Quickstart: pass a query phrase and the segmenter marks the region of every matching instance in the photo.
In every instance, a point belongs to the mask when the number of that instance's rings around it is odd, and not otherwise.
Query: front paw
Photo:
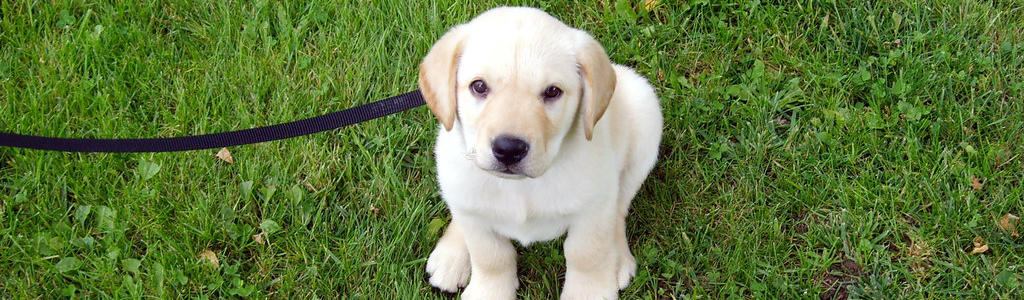
[[[618,292],[614,287],[582,286],[571,287],[567,285],[561,294],[560,299],[563,300],[586,300],[603,299],[607,300],[618,299]]]
[[[620,259],[619,269],[617,273],[618,289],[622,290],[626,289],[629,285],[632,278],[636,274],[637,265],[634,257],[627,251]]]
[[[505,300],[514,300],[516,296],[515,292],[518,286],[518,282],[514,274],[511,276],[502,276],[499,278],[477,278],[474,274],[474,278],[465,289],[461,295],[461,299],[466,300],[486,299]]]
[[[439,243],[427,259],[426,270],[430,276],[429,281],[431,285],[441,290],[452,293],[457,292],[460,287],[466,286],[470,273],[470,263],[468,251],[464,245],[460,243]]]
[[[587,273],[568,271],[566,275],[566,279],[560,299],[565,300],[618,299],[618,292],[614,269],[610,269],[602,271]]]

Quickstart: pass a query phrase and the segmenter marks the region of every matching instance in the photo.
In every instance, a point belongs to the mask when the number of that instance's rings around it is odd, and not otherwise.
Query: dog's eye
[[[470,91],[477,95],[484,96],[488,93],[489,90],[486,84],[486,83],[481,80],[474,80],[470,85]]]
[[[551,101],[555,100],[562,95],[562,90],[559,88],[554,86],[550,86],[542,93],[542,97],[543,95],[545,101]]]

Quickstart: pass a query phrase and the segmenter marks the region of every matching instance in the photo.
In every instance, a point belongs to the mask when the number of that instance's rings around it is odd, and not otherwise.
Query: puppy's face
[[[584,32],[570,28],[542,11],[526,8],[498,8],[487,12],[468,23],[452,29],[434,46],[421,65],[420,86],[428,104],[447,130],[460,125],[467,155],[477,167],[503,178],[539,177],[545,172],[559,152],[564,141],[573,134],[583,134],[589,140],[594,125],[606,108],[614,87],[615,78],[609,61],[600,45]]]
[[[458,110],[457,114],[462,126],[467,150],[477,166],[502,177],[536,177],[542,175],[556,155],[567,133],[572,126],[579,104],[581,82],[572,49],[550,37],[527,35],[531,33],[516,32],[507,27],[485,28],[466,41],[457,71],[456,98]]]

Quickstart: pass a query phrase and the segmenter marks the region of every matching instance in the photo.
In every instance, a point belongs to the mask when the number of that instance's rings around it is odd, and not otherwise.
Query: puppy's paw
[[[566,285],[560,297],[561,300],[581,300],[602,299],[609,300],[618,299],[618,291],[613,287],[603,287],[579,285]]]
[[[514,300],[516,296],[515,292],[518,286],[518,282],[514,274],[510,277],[505,275],[501,278],[474,278],[465,289],[461,295],[461,299],[466,300],[475,300],[479,299],[496,300]]]
[[[460,287],[466,286],[470,273],[470,263],[468,251],[464,245],[460,243],[439,243],[427,259],[426,270],[430,276],[429,281],[431,285],[447,292],[453,293],[457,292]]]
[[[619,268],[617,274],[618,289],[623,290],[628,287],[632,278],[636,274],[637,265],[634,257],[627,251],[620,259]]]

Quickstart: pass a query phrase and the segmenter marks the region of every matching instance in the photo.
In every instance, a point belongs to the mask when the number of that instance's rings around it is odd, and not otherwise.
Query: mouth
[[[519,170],[506,166],[502,166],[495,169],[489,170],[488,171],[497,177],[501,178],[510,179],[520,179],[526,177],[530,177]]]

